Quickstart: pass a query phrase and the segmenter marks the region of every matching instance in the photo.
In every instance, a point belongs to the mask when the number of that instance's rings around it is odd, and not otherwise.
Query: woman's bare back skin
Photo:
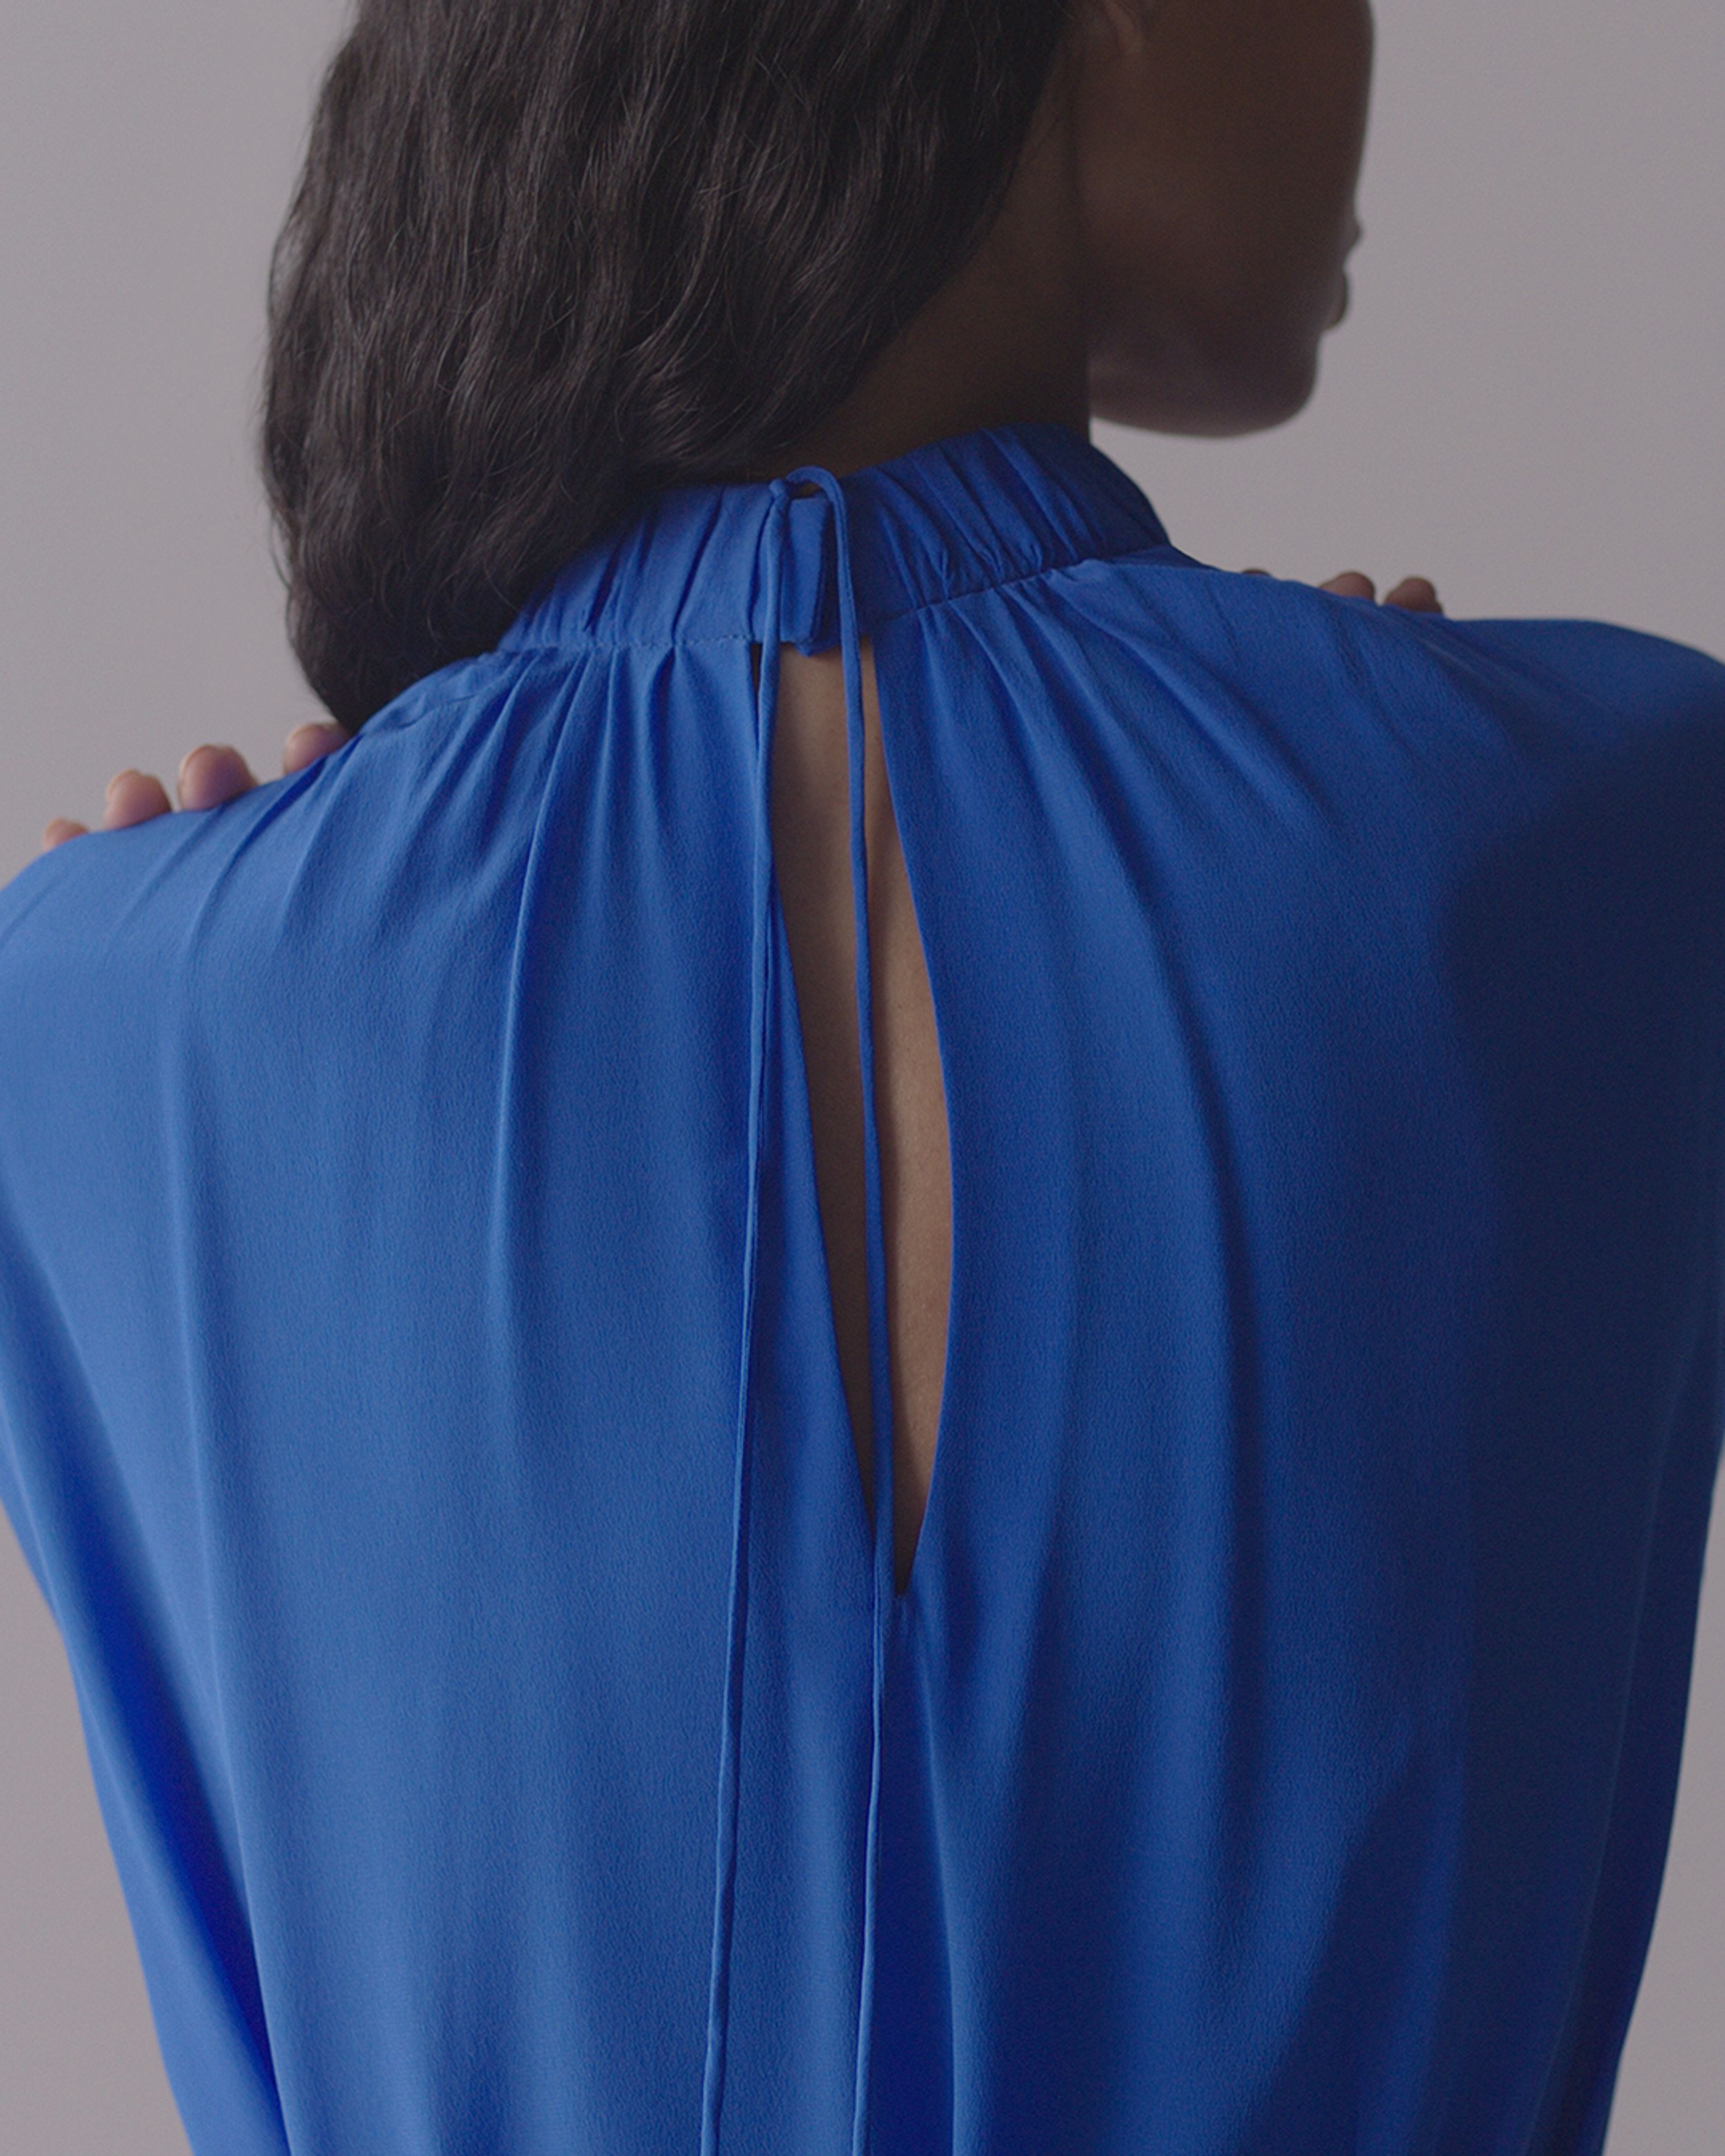
[[[873,1519],[874,1492],[865,1261],[863,1124],[849,810],[847,726],[839,654],[806,656],[788,646],[782,651],[773,749],[772,815],[774,864],[802,1020],[818,1189],[839,1363],[866,1506]],[[952,1250],[951,1156],[931,989],[886,778],[872,652],[864,643],[865,821],[875,1094],[886,1266],[886,1323],[892,1403],[895,1574],[898,1592],[905,1592],[931,1483],[943,1385]]]

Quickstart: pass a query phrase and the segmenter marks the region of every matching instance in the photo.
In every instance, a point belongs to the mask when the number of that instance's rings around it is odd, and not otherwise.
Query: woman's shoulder
[[[57,1097],[105,1100],[110,1089],[146,1081],[166,1040],[220,1031],[229,1041],[279,1021],[287,1005],[326,1013],[340,1002],[362,959],[388,956],[404,891],[449,834],[435,808],[463,767],[463,742],[518,686],[521,665],[490,658],[446,670],[405,692],[331,754],[204,811],[163,814],[122,829],[88,833],[38,853],[0,888],[0,1122],[15,1124],[27,1099],[49,1113]]]
[[[1725,724],[1725,663],[1699,647],[1630,627],[1594,619],[1481,619],[1448,624],[1449,634],[1460,646],[1491,655],[1530,681],[1617,712],[1630,721],[1695,721],[1706,724]]]
[[[1329,732],[1348,715],[1369,730],[1395,727],[1415,714],[1440,725],[1446,716],[1466,734],[1484,720],[1510,731],[1521,745],[1586,749],[1682,730],[1717,732],[1725,747],[1725,662],[1692,645],[1608,621],[1581,618],[1455,617],[1380,604],[1284,578],[1219,570],[1164,547],[1100,566],[1082,609],[1107,640],[1135,648],[1147,670],[1201,682],[1296,726],[1308,712]]]

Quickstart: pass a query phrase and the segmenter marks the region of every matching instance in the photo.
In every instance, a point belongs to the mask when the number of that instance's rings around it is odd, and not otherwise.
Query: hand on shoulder
[[[181,762],[177,783],[180,808],[207,809],[232,800],[259,783],[241,753],[231,746],[204,743],[191,749]],[[147,820],[168,811],[171,805],[165,788],[155,776],[127,767],[109,782],[101,830],[113,830]],[[291,775],[337,748],[352,737],[338,722],[306,721],[290,732],[284,747],[282,776]],[[74,836],[90,834],[89,825],[58,816],[44,829],[42,850],[45,851]]]
[[[1404,578],[1386,594],[1381,603],[1409,611],[1442,614],[1443,609],[1434,585],[1428,578],[1415,576]],[[1373,581],[1358,571],[1348,571],[1324,583],[1317,588],[1336,595],[1374,600],[1377,596]],[[1255,575],[1269,575],[1266,570],[1252,567],[1243,573]]]

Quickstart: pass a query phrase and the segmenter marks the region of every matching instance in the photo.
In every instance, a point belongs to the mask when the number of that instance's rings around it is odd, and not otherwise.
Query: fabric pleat
[[[747,1640],[750,1410],[759,1229],[762,1095],[767,1066],[771,865],[770,773],[780,647],[778,617],[783,573],[783,536],[788,490],[780,482],[774,486],[768,512],[767,625],[761,651],[756,710],[756,749],[752,827],[748,1134],[738,1374],[733,1450],[732,1523],[725,1667],[716,1810],[714,1897],[706,2050],[702,2101],[701,2156],[716,2156],[723,2100],[729,1995],[729,1958],[734,1905],[743,1671]]]
[[[1425,617],[1194,562],[1122,470],[1074,429],[1026,424],[930,443],[874,467],[658,493],[552,576],[493,649],[428,675],[329,757],[233,801],[53,848],[0,890],[0,1496],[63,1637],[170,2082],[198,2156],[1596,2156],[1659,1897],[1725,1401],[1725,673],[1702,653],[1604,624]],[[788,936],[775,883],[770,776],[787,646],[841,666],[863,1142],[872,1517],[846,1399]],[[953,1250],[937,1460],[911,1575],[896,1592],[893,1424],[870,954],[866,784],[875,720],[933,1007],[950,1142]]]

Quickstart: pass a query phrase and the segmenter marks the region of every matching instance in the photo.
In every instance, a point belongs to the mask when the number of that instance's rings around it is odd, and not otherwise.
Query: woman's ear
[[[1111,41],[1118,53],[1133,59],[1142,54],[1148,44],[1150,18],[1159,0],[1080,0],[1091,21],[1092,35],[1099,32]]]

